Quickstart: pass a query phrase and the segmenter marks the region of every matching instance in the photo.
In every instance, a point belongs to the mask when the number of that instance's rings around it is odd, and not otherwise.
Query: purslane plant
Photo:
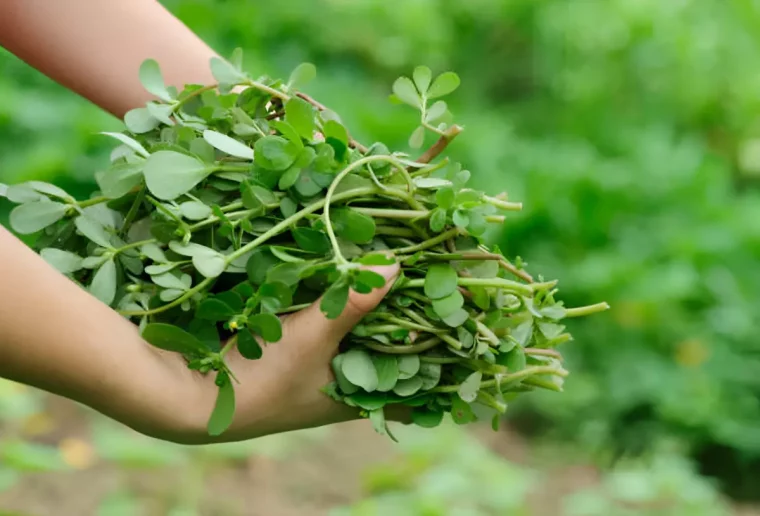
[[[420,123],[409,139],[410,148],[420,148],[429,132],[438,136],[434,144],[415,159],[378,142],[366,147],[352,138],[337,114],[298,90],[317,74],[313,64],[300,64],[286,81],[251,77],[241,69],[242,55],[238,49],[229,60],[214,58],[209,65],[218,84],[166,87],[156,61],[146,60],[139,71],[142,84],[157,99],[125,114],[126,132],[105,134],[118,140],[107,169],[94,174],[100,191],[81,202],[54,185],[35,181],[0,187],[0,194],[17,204],[10,214],[11,228],[20,234],[39,234],[34,247],[47,262],[140,327],[143,338],[153,346],[183,354],[190,368],[214,376],[220,393],[207,427],[211,436],[223,433],[234,418],[234,379],[224,357],[235,346],[244,358],[256,360],[282,338],[280,316],[318,302],[325,317],[335,318],[345,309],[350,289],[363,294],[384,286],[386,279],[362,266],[401,263],[401,274],[382,303],[351,332],[331,364],[337,380],[324,388],[325,395],[360,409],[377,431],[389,435],[383,408],[393,403],[411,406],[414,423],[424,427],[438,426],[446,412],[460,425],[490,416],[496,426],[510,399],[535,387],[559,391],[567,374],[556,346],[572,339],[561,320],[608,309],[607,303],[569,309],[556,299],[556,281],[538,281],[482,239],[489,226],[506,221],[502,211],[519,210],[522,205],[466,187],[471,172],[440,156],[463,128],[453,123],[443,97],[459,87],[459,77],[451,71],[435,76],[423,65],[393,83],[393,99],[420,111]]]

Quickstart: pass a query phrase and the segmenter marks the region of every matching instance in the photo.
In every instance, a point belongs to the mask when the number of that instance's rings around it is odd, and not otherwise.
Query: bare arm
[[[38,70],[107,111],[120,118],[130,109],[141,106],[152,97],[142,87],[138,78],[139,65],[147,58],[156,59],[161,67],[166,83],[181,88],[186,84],[210,84],[215,82],[209,70],[209,61],[216,53],[155,0],[73,0],[59,1],[39,0],[0,0],[0,44]]]

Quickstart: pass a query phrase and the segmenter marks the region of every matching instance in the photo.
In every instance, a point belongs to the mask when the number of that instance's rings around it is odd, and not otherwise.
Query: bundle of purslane
[[[457,89],[460,79],[450,71],[434,77],[426,66],[416,67],[412,78],[400,77],[393,85],[392,99],[420,110],[420,123],[409,139],[410,148],[420,148],[429,132],[436,135],[435,144],[415,158],[377,143],[367,147],[351,138],[338,115],[297,89],[316,74],[312,64],[299,65],[286,82],[263,77],[255,80],[242,71],[239,50],[229,60],[213,59],[210,66],[218,85],[188,85],[181,91],[165,86],[157,62],[148,59],[140,69],[141,82],[156,100],[125,114],[125,133],[103,133],[119,140],[108,168],[95,174],[100,192],[81,202],[54,185],[33,181],[0,188],[0,194],[17,204],[10,214],[10,226],[19,234],[39,233],[34,248],[47,261],[102,301],[141,326],[143,338],[154,346],[184,354],[190,368],[214,375],[220,392],[207,431],[218,436],[228,427],[234,414],[234,378],[224,362],[226,353],[236,346],[242,356],[255,361],[282,337],[280,315],[318,302],[326,318],[336,318],[345,307],[350,289],[363,294],[385,285],[384,277],[362,266],[401,263],[401,274],[382,303],[354,329],[331,364],[337,380],[323,390],[337,401],[360,408],[380,433],[388,433],[383,408],[391,403],[411,406],[414,423],[428,428],[439,424],[446,411],[460,424],[491,416],[495,424],[513,396],[538,388],[560,391],[566,373],[556,346],[571,339],[560,320],[607,309],[606,303],[569,309],[555,299],[556,281],[534,281],[519,263],[513,263],[482,240],[489,226],[505,222],[499,210],[519,210],[521,205],[465,187],[471,173],[440,155],[463,128],[451,123],[446,103],[437,99]]]

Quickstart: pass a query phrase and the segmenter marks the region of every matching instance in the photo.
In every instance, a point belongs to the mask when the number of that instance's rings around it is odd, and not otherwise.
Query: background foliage
[[[452,157],[469,165],[476,186],[524,202],[525,212],[512,218],[496,238],[506,253],[523,256],[532,272],[561,278],[562,294],[570,306],[607,299],[612,311],[572,325],[576,340],[564,349],[572,375],[563,394],[533,395],[514,406],[509,419],[530,437],[581,444],[606,462],[620,450],[650,450],[664,438],[675,439],[705,475],[718,476],[726,493],[749,498],[760,477],[760,361],[756,350],[760,300],[760,119],[760,3],[755,0],[539,0],[408,0],[401,2],[330,0],[292,0],[282,3],[223,0],[167,0],[163,3],[222,54],[242,46],[250,72],[281,77],[302,60],[317,63],[318,79],[306,90],[338,111],[360,141],[380,140],[404,150],[415,113],[387,102],[391,80],[424,62],[436,72],[452,69],[462,77],[462,86],[448,104],[467,131],[451,146]],[[121,128],[118,123],[4,53],[0,55],[0,179],[5,182],[42,178],[83,194],[93,187],[92,175],[105,161],[112,144],[96,132]]]

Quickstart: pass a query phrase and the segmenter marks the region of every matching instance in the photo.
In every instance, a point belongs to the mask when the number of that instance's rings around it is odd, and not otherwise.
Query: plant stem
[[[112,199],[105,196],[99,196],[94,198],[83,201],[75,202],[80,209],[85,208],[106,202]]]
[[[207,278],[186,292],[180,297],[169,303],[153,309],[145,311],[119,311],[118,313],[124,316],[143,316],[152,315],[163,312],[169,309],[180,305],[196,293],[199,292],[212,283],[215,278]]]
[[[476,286],[500,288],[525,295],[530,295],[534,291],[533,286],[539,284],[527,285],[514,281],[501,278],[465,278],[459,277],[457,284],[461,286]],[[425,282],[424,278],[414,279],[408,280],[400,287],[405,288],[417,288],[424,287]]]
[[[463,128],[458,125],[453,125],[444,132],[436,143],[435,143],[416,160],[419,163],[429,163],[444,151],[449,144],[456,136],[462,132]]]
[[[432,238],[415,245],[394,249],[394,253],[399,254],[412,254],[416,252],[433,247],[451,238],[459,235],[460,231],[458,228],[453,228]]]
[[[465,361],[466,359],[462,357],[438,357],[420,356],[420,361],[425,362],[437,364],[450,364],[459,363]]]
[[[443,341],[435,336],[413,345],[399,346],[390,346],[367,341],[362,341],[362,344],[368,348],[380,352],[390,354],[414,354],[424,352],[437,346]]]
[[[524,352],[526,355],[543,356],[547,356],[558,359],[558,360],[562,360],[562,355],[558,352],[554,350],[550,349],[536,348],[524,348]]]
[[[510,374],[502,375],[499,380],[493,379],[481,382],[481,389],[493,388],[499,384],[510,383],[523,380],[534,375],[551,374],[563,377],[567,376],[568,372],[563,369],[558,369],[553,366],[531,366]],[[461,385],[448,385],[436,387],[427,392],[453,393],[458,391]]]
[[[416,232],[414,232],[411,228],[407,228],[392,226],[377,226],[375,233],[377,235],[395,236],[402,237],[412,237],[416,236]]]
[[[427,324],[421,324],[412,322],[384,313],[372,314],[375,316],[405,327],[405,328],[413,330],[435,333],[447,332],[449,330],[434,327]]]
[[[610,308],[609,304],[605,302],[601,302],[596,304],[580,307],[565,309],[565,317],[577,317],[589,315],[600,312],[608,310]]]
[[[488,203],[494,206],[503,210],[514,211],[519,211],[523,209],[522,203],[518,203],[505,201],[494,197],[488,196],[483,196],[483,200]]]

